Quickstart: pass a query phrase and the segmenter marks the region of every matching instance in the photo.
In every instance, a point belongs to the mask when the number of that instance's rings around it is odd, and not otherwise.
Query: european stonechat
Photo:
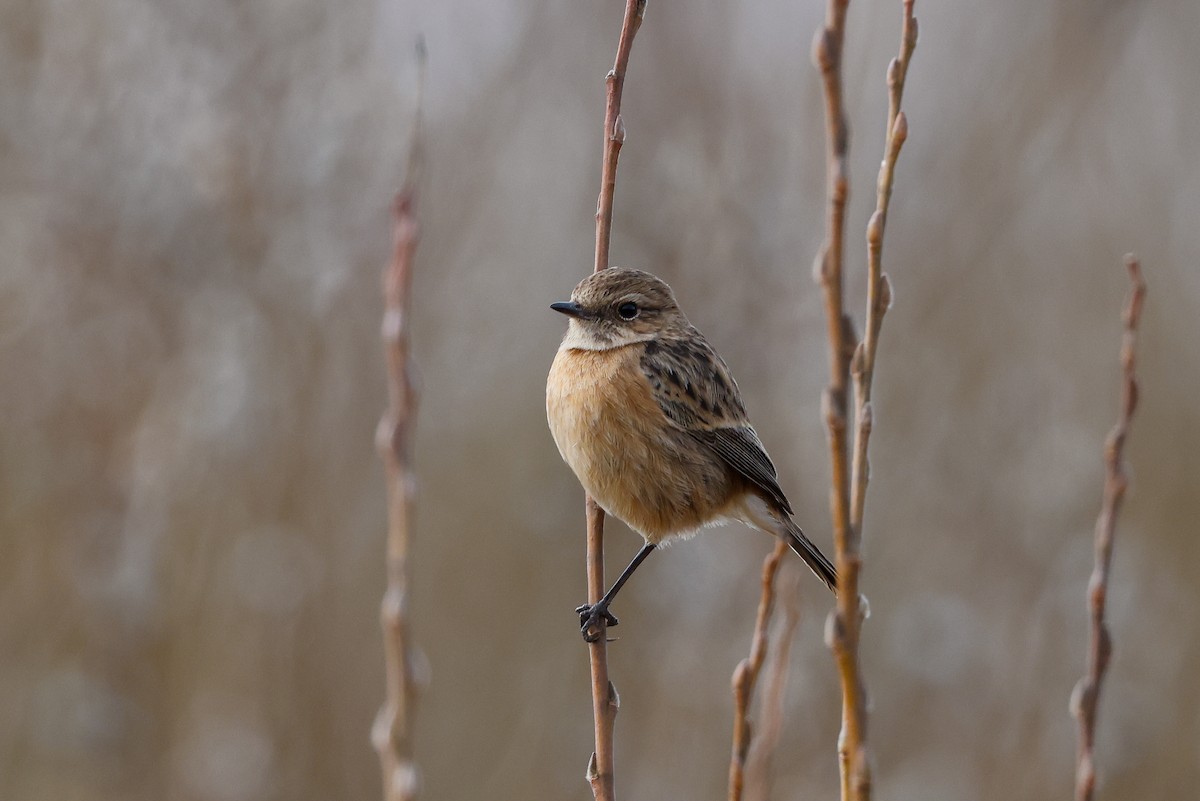
[[[585,636],[599,631],[599,619],[617,625],[607,606],[637,567],[661,542],[693,535],[701,528],[734,519],[784,539],[829,588],[836,592],[836,569],[792,520],[793,511],[779,485],[775,468],[749,421],[737,385],[724,361],[681,311],[668,284],[644,271],[613,267],[590,275],[576,286],[569,302],[552,303],[551,308],[570,317],[568,328],[551,367],[547,385],[547,412],[550,429],[561,455],[599,506],[645,537],[645,545],[598,604],[577,608]]]

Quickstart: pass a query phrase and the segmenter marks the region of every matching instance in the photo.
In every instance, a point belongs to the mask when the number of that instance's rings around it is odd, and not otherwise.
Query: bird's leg
[[[601,623],[602,618],[606,626],[616,626],[619,620],[608,611],[608,607],[618,592],[636,569],[655,548],[655,544],[647,542],[640,550],[603,597],[594,605],[585,604],[574,610],[580,615],[581,631],[586,641],[594,642],[599,639],[604,629]]]

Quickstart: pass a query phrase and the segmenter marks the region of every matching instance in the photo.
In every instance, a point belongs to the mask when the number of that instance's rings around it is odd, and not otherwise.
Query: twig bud
[[[892,306],[893,302],[893,292],[891,283],[886,273],[882,273],[880,277],[879,292],[879,303],[881,312],[889,310]]]
[[[871,614],[870,606],[868,598],[862,593],[860,593],[858,598],[859,604],[859,617],[860,623],[870,618]]]
[[[860,430],[865,434],[869,435],[873,428],[873,410],[871,402],[869,401],[863,404],[859,413],[859,418],[858,422]],[[865,467],[869,474],[869,461]]]
[[[878,248],[882,242],[883,232],[884,216],[882,210],[876,209],[870,218],[867,229],[867,239],[868,243],[871,247]]]
[[[609,680],[608,685],[608,702],[613,707],[614,711],[619,709],[620,705],[620,697],[613,683]]]
[[[838,44],[833,31],[826,27],[822,27],[817,32],[814,38],[812,54],[814,65],[823,72],[828,72],[835,67],[838,51]]]
[[[826,272],[828,249],[823,246],[818,253],[813,264],[812,274],[814,282],[818,284],[823,284],[826,279]]]
[[[1083,711],[1085,698],[1088,692],[1088,683],[1086,678],[1081,678],[1076,683],[1071,694],[1069,702],[1069,709],[1072,716],[1079,717]]]
[[[612,133],[612,140],[618,145],[623,145],[626,137],[626,131],[622,115],[618,114],[614,124],[614,129]]]
[[[745,690],[744,686],[746,682],[747,673],[749,669],[749,663],[748,659],[742,659],[736,667],[731,679],[732,689],[740,698]]]
[[[824,641],[827,647],[835,651],[840,645],[844,636],[844,631],[839,614],[836,609],[827,615],[824,631]]]
[[[906,115],[904,111],[900,111],[897,115],[892,132],[894,150],[898,152],[900,146],[906,141],[908,134],[908,128]]]

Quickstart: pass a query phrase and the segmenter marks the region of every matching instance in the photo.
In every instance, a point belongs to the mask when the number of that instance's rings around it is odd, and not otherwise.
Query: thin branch
[[[646,0],[627,0],[613,69],[606,75],[606,104],[603,134],[603,154],[601,186],[596,213],[596,241],[594,271],[608,268],[617,164],[621,147],[625,139],[625,127],[620,112],[622,92],[632,43],[644,16]],[[615,795],[613,732],[620,699],[608,676],[605,624],[601,619],[598,635],[589,644],[595,739],[595,749],[589,762],[586,775],[596,801],[614,801]],[[603,540],[604,512],[589,496],[585,503],[587,523],[586,532],[586,564],[589,604],[597,603],[605,591]]]
[[[823,288],[829,346],[830,383],[822,398],[822,409],[829,432],[831,471],[830,505],[839,583],[838,607],[831,619],[826,636],[838,657],[843,690],[843,716],[838,745],[842,801],[851,800],[849,733],[856,726],[859,690],[855,661],[848,664],[837,650],[837,640],[829,634],[846,629],[843,623],[846,594],[843,576],[851,571],[847,561],[854,551],[850,548],[848,444],[846,426],[849,365],[851,350],[856,339],[851,321],[844,311],[843,272],[844,221],[849,188],[847,157],[849,133],[843,105],[841,68],[848,0],[828,0],[824,25],[815,35],[812,57],[822,76],[825,102],[827,197],[826,235],[814,265],[814,277]]]
[[[829,343],[830,383],[823,397],[823,411],[828,426],[832,473],[831,511],[840,571],[842,547],[849,525],[849,507],[846,423],[848,377],[851,349],[855,340],[852,323],[844,310],[842,275],[845,207],[848,197],[848,172],[847,168],[848,128],[842,103],[841,57],[848,0],[828,0],[825,25],[817,32],[813,47],[813,59],[822,74],[825,100],[827,197],[826,235],[814,265],[814,278],[823,288]]]
[[[784,613],[776,628],[763,678],[764,689],[759,702],[760,722],[757,735],[753,737],[749,755],[746,760],[744,799],[748,801],[768,801],[771,787],[771,764],[783,727],[785,694],[788,682],[791,650],[800,617],[799,594],[799,570],[785,568],[777,581],[775,593],[782,600]]]
[[[1137,334],[1146,288],[1137,259],[1131,254],[1125,258],[1132,290],[1123,315],[1124,331],[1120,353],[1123,381],[1119,419],[1106,439],[1104,455],[1106,470],[1102,507],[1095,526],[1095,563],[1088,590],[1091,630],[1086,672],[1075,687],[1071,702],[1072,711],[1078,721],[1078,752],[1075,796],[1077,801],[1092,801],[1096,778],[1094,758],[1095,731],[1100,693],[1112,649],[1111,639],[1105,619],[1106,601],[1117,517],[1121,508],[1128,481],[1125,470],[1123,452],[1138,400],[1138,385],[1135,372]]]
[[[412,723],[420,679],[421,655],[410,642],[408,611],[408,555],[415,491],[411,452],[418,397],[411,364],[409,321],[411,306],[412,268],[420,231],[415,210],[421,158],[420,141],[421,86],[424,82],[424,47],[418,43],[419,81],[417,108],[405,182],[393,204],[393,247],[389,263],[383,271],[384,314],[381,329],[388,376],[389,404],[377,428],[376,445],[385,468],[388,501],[387,586],[380,610],[384,641],[386,697],[372,727],[372,741],[381,759],[384,801],[412,801],[419,791],[419,774],[413,758]]]
[[[878,340],[883,318],[891,304],[891,287],[887,276],[882,270],[882,246],[893,184],[895,165],[902,146],[907,138],[908,128],[906,116],[900,108],[907,70],[918,36],[917,20],[913,16],[913,0],[904,0],[904,14],[900,55],[891,62],[888,69],[889,109],[884,158],[881,164],[877,186],[877,205],[867,227],[868,269],[866,327],[863,341],[856,350],[852,365],[855,380],[856,408],[858,423],[852,469],[851,526],[861,538],[866,491],[869,480],[868,444],[871,431],[871,393]]]
[[[775,584],[781,561],[788,549],[787,543],[781,538],[773,551],[765,558],[762,569],[761,591],[750,654],[737,665],[732,680],[732,685],[735,707],[728,794],[729,801],[740,801],[743,793],[747,755],[750,749],[752,730],[749,714],[755,685],[768,651],[768,631],[775,599]]]
[[[640,27],[645,12],[646,0],[627,0],[623,22],[613,69],[606,76],[606,107],[603,137],[602,183],[596,211],[596,244],[594,268],[596,272],[609,267],[609,250],[618,158],[626,133],[620,110],[624,81],[633,40]]]
[[[824,411],[830,434],[832,477],[831,509],[837,541],[844,539],[849,517],[847,481],[846,402],[850,349],[854,338],[852,322],[844,313],[842,271],[845,208],[848,196],[847,150],[848,132],[842,101],[840,63],[848,0],[828,0],[825,26],[816,34],[813,47],[813,58],[823,77],[826,106],[827,140],[827,233],[814,265],[814,279],[823,287],[828,324],[831,375],[830,384],[823,399]],[[770,610],[773,601],[774,571],[778,565],[778,556],[784,548],[782,542],[764,564],[764,581],[750,659],[740,662],[734,673],[735,719],[729,790],[730,800],[741,798],[744,781],[745,760],[750,744],[750,730],[747,718],[750,695],[766,650],[766,632],[763,611]],[[770,582],[766,577],[767,567],[773,565]]]
[[[842,308],[841,247],[847,186],[845,171],[846,126],[842,109],[840,70],[846,8],[846,0],[829,0],[825,27],[818,33],[813,52],[825,82],[830,210],[826,243],[819,257],[817,275],[825,290],[831,361],[831,384],[825,395],[824,409],[830,432],[833,485],[831,495],[839,585],[836,613],[832,618],[826,634],[838,664],[843,693],[842,729],[839,738],[842,801],[870,801],[872,787],[870,756],[867,740],[866,692],[859,662],[859,636],[864,613],[859,591],[860,547],[868,473],[867,450],[872,424],[871,390],[878,337],[884,313],[890,304],[891,288],[882,270],[882,241],[894,176],[895,162],[907,134],[907,121],[900,107],[907,69],[917,38],[917,25],[913,15],[913,0],[904,0],[900,55],[888,66],[889,106],[884,157],[877,185],[877,205],[868,227],[868,294],[864,341],[856,346],[852,360],[846,358],[855,336]],[[847,487],[846,386],[847,368],[855,380],[856,422],[852,469]]]

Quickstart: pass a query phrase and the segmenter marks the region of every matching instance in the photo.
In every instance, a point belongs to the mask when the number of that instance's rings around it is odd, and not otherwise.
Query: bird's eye
[[[639,307],[634,302],[624,302],[617,309],[619,316],[625,320],[633,320],[639,315]]]

